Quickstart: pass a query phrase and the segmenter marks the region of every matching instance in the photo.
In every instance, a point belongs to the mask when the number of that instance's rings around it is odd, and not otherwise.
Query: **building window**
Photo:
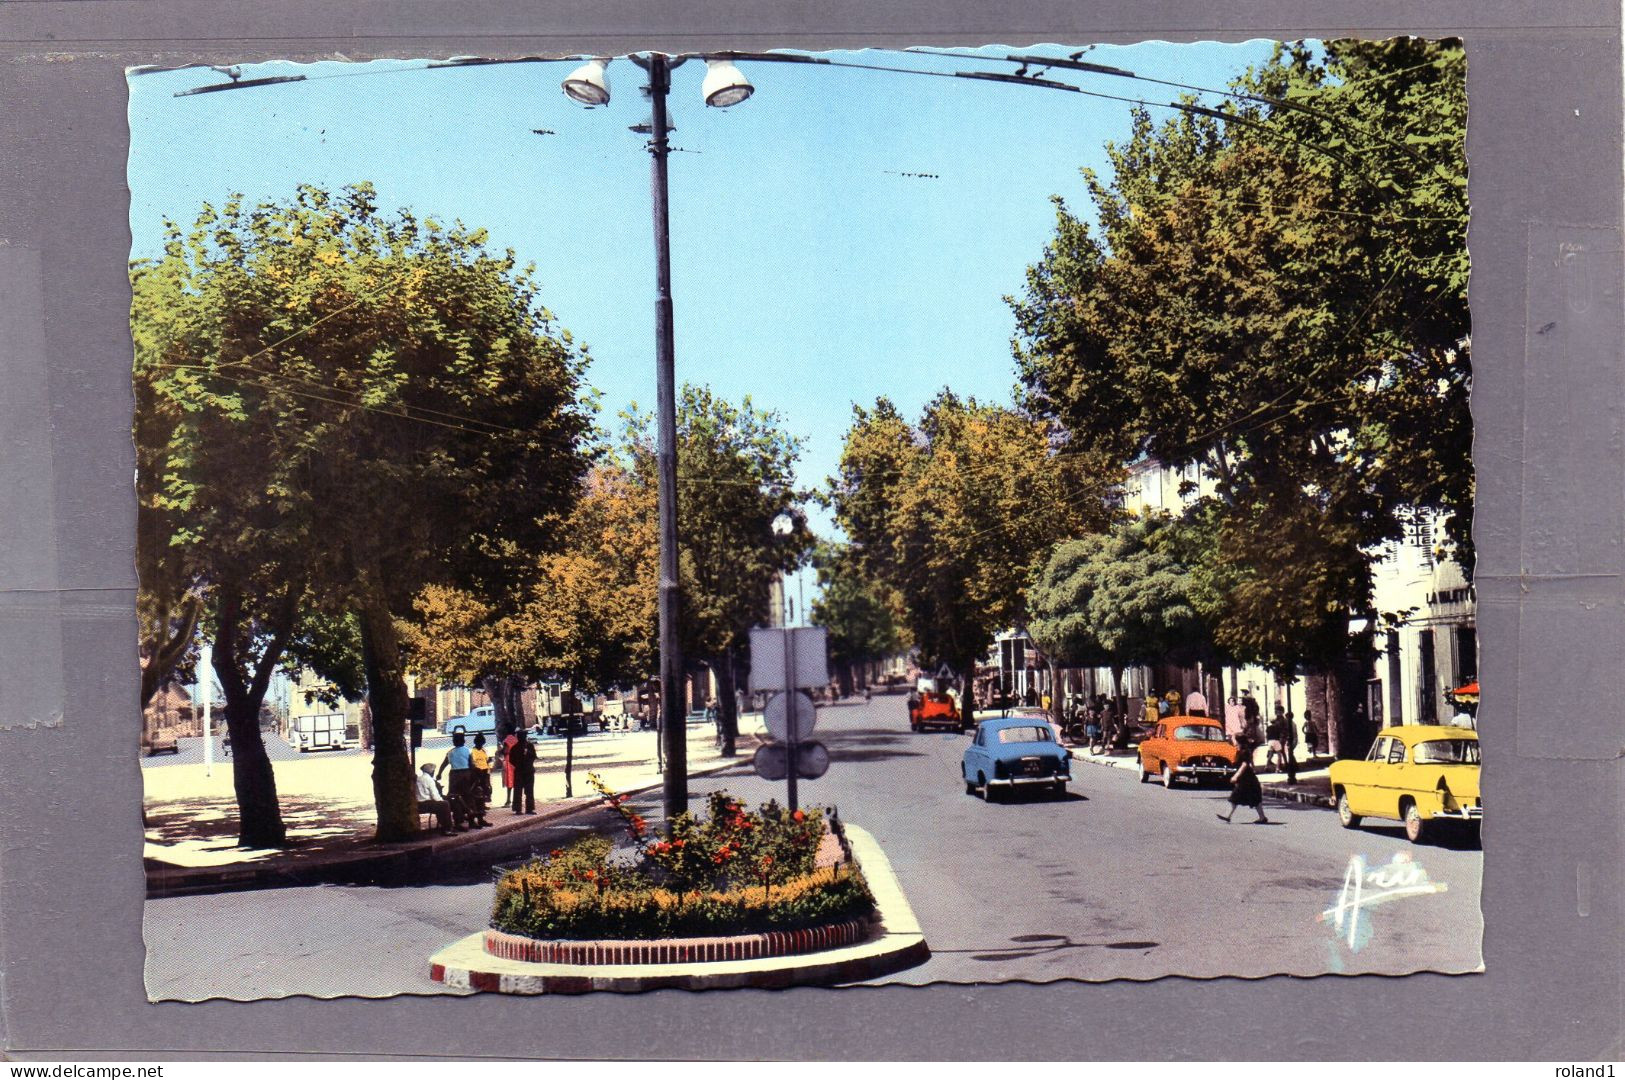
[[[1475,627],[1457,627],[1456,632],[1458,685],[1463,685],[1477,679],[1477,652],[1476,631]]]
[[[1400,633],[1396,630],[1389,630],[1386,636],[1386,649],[1388,673],[1389,705],[1387,724],[1396,725],[1403,723]]]
[[[1419,642],[1420,650],[1420,702],[1419,721],[1423,724],[1433,724],[1437,722],[1437,674],[1434,635],[1431,627],[1423,627],[1420,632]]]

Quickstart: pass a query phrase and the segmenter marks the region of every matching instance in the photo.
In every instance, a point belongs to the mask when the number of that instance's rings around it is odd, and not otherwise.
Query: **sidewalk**
[[[1297,771],[1297,784],[1286,784],[1283,772],[1259,772],[1262,789],[1266,795],[1284,801],[1290,801],[1332,808],[1336,805],[1331,793],[1328,770],[1332,759],[1328,757],[1316,757],[1304,762]],[[1076,760],[1138,773],[1139,766],[1137,753],[1130,751],[1094,754],[1082,746],[1072,745],[1072,753]]]
[[[538,746],[537,815],[513,816],[497,804],[492,813],[493,827],[445,836],[432,827],[409,840],[392,843],[376,842],[370,755],[356,754],[276,762],[279,801],[289,840],[288,848],[239,848],[236,844],[236,806],[229,763],[215,765],[212,776],[205,776],[203,765],[180,765],[144,771],[146,838],[144,856],[150,896],[312,882],[338,871],[378,871],[541,826],[595,805],[596,797],[586,783],[587,773],[597,771],[611,788],[630,793],[659,786],[655,732],[627,732],[575,740],[572,797],[565,798],[564,740],[551,740]],[[688,729],[689,774],[705,774],[750,761],[762,728],[759,713],[742,716],[736,757],[723,759],[714,745],[711,725],[691,724]],[[495,798],[502,797],[501,775],[493,773]],[[438,763],[420,753],[418,764]]]

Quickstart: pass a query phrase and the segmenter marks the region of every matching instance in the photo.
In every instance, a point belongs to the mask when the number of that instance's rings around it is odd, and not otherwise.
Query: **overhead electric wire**
[[[1029,67],[1058,68],[1132,79],[1144,82],[1272,106],[1298,112],[1328,123],[1349,128],[1401,152],[1430,167],[1455,189],[1455,178],[1415,149],[1368,128],[1345,119],[1331,116],[1301,103],[1249,91],[1223,90],[1141,75],[1131,71],[1080,61],[1073,58],[1049,58],[1026,54],[995,56],[983,53],[915,47],[910,49],[884,50],[913,55],[985,60],[1020,64],[1023,70]],[[1327,92],[1334,92],[1348,86],[1365,85],[1439,64],[1438,59],[1367,80],[1351,81],[1321,88]],[[1231,115],[1209,111],[1224,119],[1239,120]],[[1025,80],[1032,77],[1019,75],[1014,77]]]

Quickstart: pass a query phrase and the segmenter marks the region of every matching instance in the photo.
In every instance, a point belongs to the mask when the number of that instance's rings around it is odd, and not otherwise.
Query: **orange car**
[[[908,711],[911,730],[917,732],[929,727],[944,727],[957,731],[964,727],[956,701],[950,694],[934,691],[926,691],[910,698]]]
[[[1150,734],[1139,743],[1139,776],[1142,784],[1158,774],[1165,787],[1172,787],[1176,778],[1190,778],[1200,783],[1208,779],[1223,780],[1237,767],[1238,749],[1226,740],[1223,729],[1215,720],[1206,717],[1172,716],[1159,719]]]

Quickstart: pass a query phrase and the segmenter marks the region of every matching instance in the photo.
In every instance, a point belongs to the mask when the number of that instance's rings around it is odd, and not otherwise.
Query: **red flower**
[[[562,849],[552,849],[549,854],[549,857],[555,859],[561,857],[563,853]]]
[[[802,810],[798,809],[792,813],[792,819],[798,823],[804,822],[807,819],[805,814]]]

